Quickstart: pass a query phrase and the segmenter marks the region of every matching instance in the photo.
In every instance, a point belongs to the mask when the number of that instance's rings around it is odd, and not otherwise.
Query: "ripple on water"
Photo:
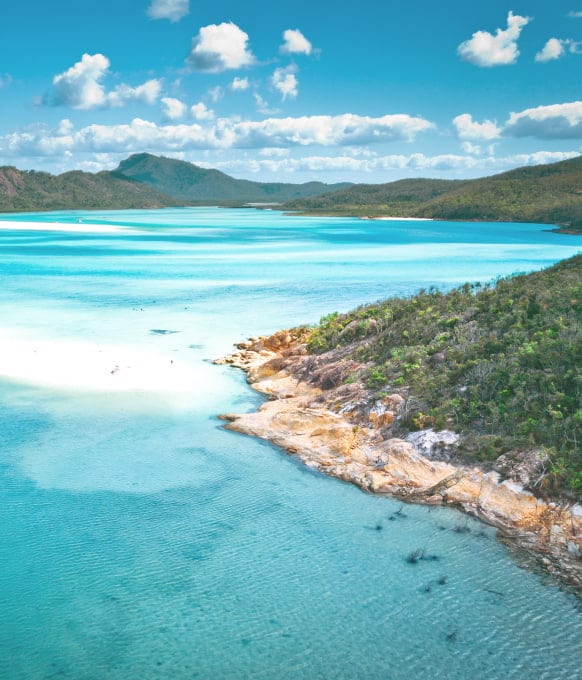
[[[0,561],[0,646],[0,677],[12,680],[95,680],[223,678],[465,679],[540,678],[570,680],[579,677],[582,616],[571,597],[517,566],[491,529],[447,509],[406,506],[311,472],[267,444],[222,430],[215,413],[255,408],[261,399],[245,387],[243,375],[205,363],[246,336],[305,321],[392,293],[407,294],[422,285],[449,286],[457,280],[489,278],[547,264],[580,248],[573,241],[531,225],[485,225],[408,224],[287,218],[273,212],[189,210],[92,214],[93,219],[138,226],[139,230],[88,235],[52,232],[0,233],[0,240],[21,248],[1,256],[0,310],[4,329],[20,339],[138,348],[146,366],[178,367],[189,386],[183,395],[169,379],[165,393],[142,384],[117,392],[78,389],[83,371],[67,386],[21,380],[5,356],[12,382],[0,382]],[[406,560],[414,550],[434,559]]]

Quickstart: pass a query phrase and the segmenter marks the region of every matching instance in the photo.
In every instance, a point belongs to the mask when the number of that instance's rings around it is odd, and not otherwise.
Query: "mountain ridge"
[[[122,161],[114,172],[120,176],[138,181],[166,194],[185,201],[248,202],[281,202],[298,198],[304,198],[346,188],[352,184],[340,183],[329,185],[319,182],[309,182],[301,184],[281,183],[264,183],[235,178],[216,169],[206,169],[185,161],[144,153],[134,154]]]
[[[522,167],[487,177],[469,180],[406,179],[384,184],[357,184],[345,189],[321,196],[287,202],[281,207],[285,210],[314,214],[367,216],[372,217],[386,215],[398,217],[412,217],[458,220],[536,222],[562,225],[576,232],[582,231],[582,155],[571,159],[550,164]]]

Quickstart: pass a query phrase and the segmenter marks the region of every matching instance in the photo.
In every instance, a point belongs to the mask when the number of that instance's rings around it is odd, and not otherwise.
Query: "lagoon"
[[[406,506],[392,500],[370,496],[346,484],[311,472],[272,446],[223,430],[216,414],[254,409],[262,398],[248,389],[241,373],[209,362],[248,336],[319,320],[320,316],[392,295],[410,295],[422,287],[442,287],[538,269],[582,250],[582,238],[549,232],[548,226],[527,224],[367,221],[349,218],[290,217],[274,211],[185,208],[150,211],[44,213],[0,216],[0,529],[1,677],[10,679],[361,678],[564,678],[577,678],[582,650],[582,614],[575,600],[553,583],[524,568],[495,537],[494,531],[449,509]],[[440,557],[435,563],[407,565],[406,554],[423,546]]]

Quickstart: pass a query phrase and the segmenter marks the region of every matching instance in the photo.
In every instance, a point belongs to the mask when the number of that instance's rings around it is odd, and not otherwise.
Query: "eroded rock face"
[[[449,430],[444,430],[437,432],[431,428],[409,433],[406,437],[406,441],[410,443],[424,456],[430,459],[443,460],[449,460],[458,447],[460,439],[459,435]]]
[[[511,457],[505,454],[499,457],[495,463],[495,469],[504,477],[508,478],[517,482],[526,488],[535,488],[542,473],[548,468],[550,463],[546,454],[539,450],[534,449],[529,451],[514,453]]]
[[[435,432],[432,428],[408,434],[405,440],[392,436],[391,430],[405,399],[396,393],[370,403],[369,396],[361,383],[330,385],[323,377],[334,374],[332,369],[306,355],[300,336],[286,331],[269,338],[255,338],[238,346],[239,351],[218,362],[243,368],[253,388],[271,397],[254,413],[224,416],[229,429],[266,439],[297,456],[307,465],[355,484],[368,491],[389,494],[414,502],[455,505],[497,527],[504,536],[535,554],[546,569],[560,576],[582,593],[582,506],[552,503],[538,498],[524,488],[530,485],[541,461],[539,453],[526,451],[510,471],[503,469],[503,460],[499,461],[499,471],[487,472],[480,469],[450,464],[450,458],[459,444],[459,436],[451,431]],[[318,373],[312,380],[311,369]]]

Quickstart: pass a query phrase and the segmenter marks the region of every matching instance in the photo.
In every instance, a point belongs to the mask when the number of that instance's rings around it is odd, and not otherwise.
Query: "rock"
[[[535,449],[521,452],[501,455],[495,462],[495,469],[503,476],[515,481],[525,487],[532,487],[541,476],[549,461],[547,455],[539,450]]]
[[[459,435],[449,430],[444,430],[437,432],[431,428],[410,433],[406,436],[405,440],[414,446],[418,452],[430,459],[450,459],[452,453],[457,446],[460,439]]]
[[[254,389],[274,399],[262,404],[257,412],[239,415],[225,414],[226,429],[266,439],[297,456],[305,465],[357,485],[366,490],[429,504],[449,504],[459,507],[496,527],[505,540],[532,552],[550,570],[582,591],[582,506],[569,503],[549,503],[529,492],[544,469],[544,460],[539,451],[526,451],[516,456],[517,464],[511,464],[509,456],[499,458],[494,472],[454,465],[447,461],[459,444],[459,437],[452,429],[436,432],[431,428],[408,434],[405,439],[384,438],[406,399],[401,394],[391,394],[370,404],[370,394],[360,382],[344,381],[345,376],[356,376],[362,366],[344,361],[339,349],[330,363],[320,356],[300,356],[301,343],[292,333],[283,332],[267,338],[254,338],[253,344],[241,343],[240,349],[222,362],[242,368]],[[332,383],[331,388],[321,390],[323,383]]]

